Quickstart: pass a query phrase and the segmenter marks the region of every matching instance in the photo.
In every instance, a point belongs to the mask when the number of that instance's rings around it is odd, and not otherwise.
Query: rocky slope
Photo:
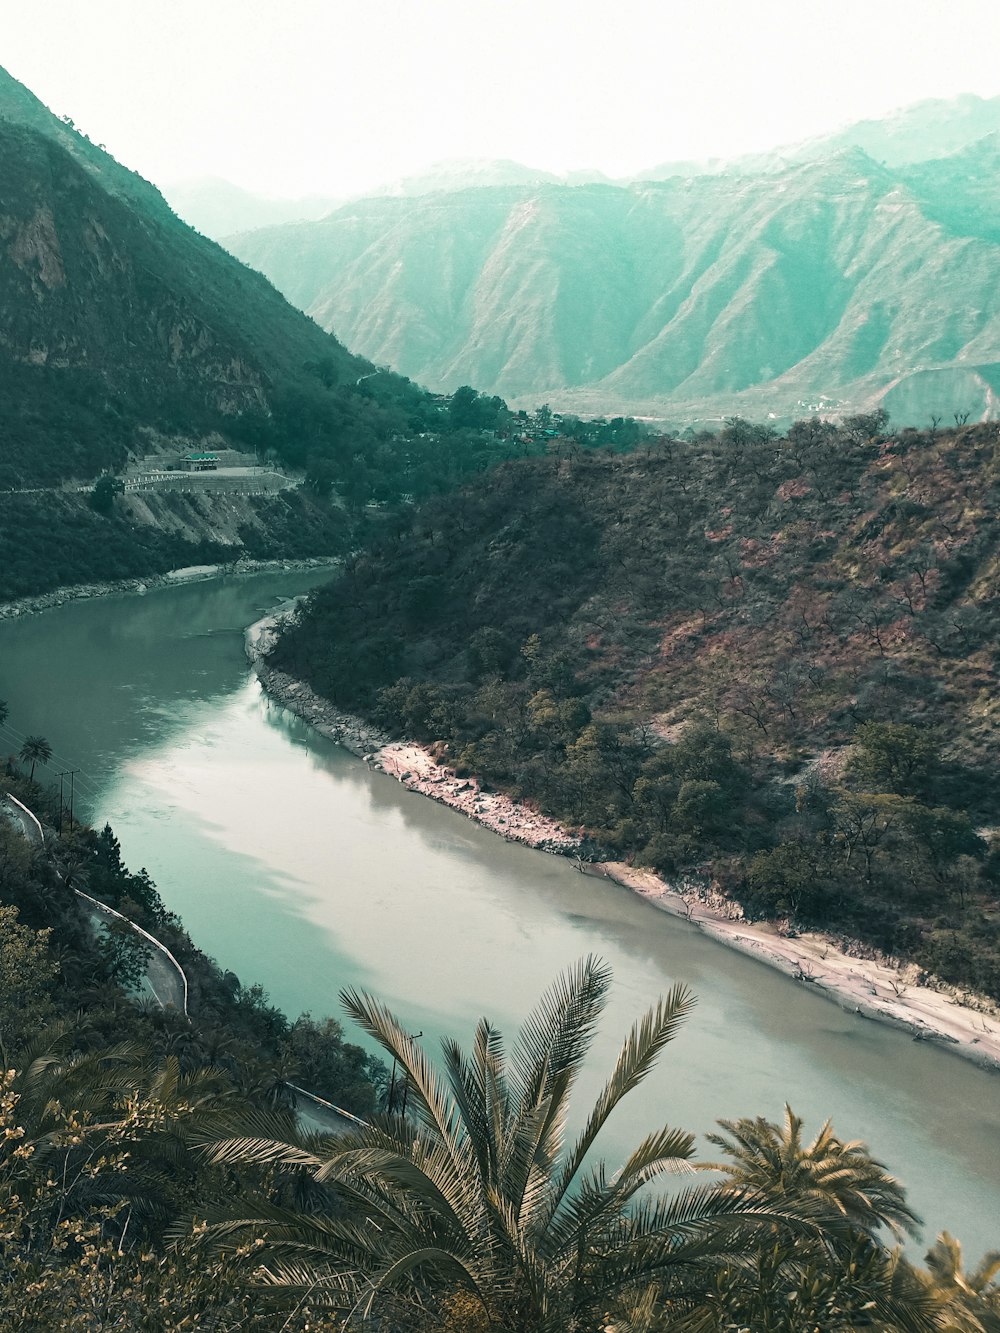
[[[344,707],[425,744],[461,776],[476,775],[642,864],[719,883],[751,912],[842,931],[1000,1000],[1000,852],[997,759],[1000,717],[993,691],[998,623],[997,427],[886,436],[875,416],[836,428],[816,420],[801,422],[784,438],[737,420],[719,436],[669,442],[622,457],[566,447],[551,457],[507,464],[482,485],[415,508],[406,529],[365,551],[310,602],[277,644],[269,664]]]
[[[994,298],[1000,286],[1000,244],[989,224],[998,200],[995,141],[987,138],[954,160],[886,168],[857,148],[755,174],[714,174],[618,187],[542,185],[433,193],[416,198],[369,199],[346,205],[325,220],[229,238],[232,251],[268,275],[289,298],[364,354],[443,391],[468,382],[528,405],[546,398],[556,407],[579,411],[625,410],[679,421],[737,413],[791,418],[816,405],[851,409],[884,402],[898,419],[919,421],[968,412],[974,419],[994,411],[1000,389],[1000,316]]]

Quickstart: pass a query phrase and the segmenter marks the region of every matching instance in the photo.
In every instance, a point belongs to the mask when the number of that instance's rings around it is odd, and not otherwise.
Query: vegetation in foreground
[[[343,1039],[339,1024],[303,1017],[290,1025],[257,987],[245,988],[196,951],[144,872],[129,873],[112,832],[69,827],[46,848],[35,847],[8,820],[0,821],[0,1100],[0,1323],[11,1330],[284,1330],[301,1333],[367,1328],[419,1333],[643,1333],[758,1330],[792,1333],[1000,1329],[1000,1255],[965,1273],[957,1241],[942,1235],[919,1268],[895,1246],[919,1226],[901,1187],[860,1143],[844,1142],[826,1124],[811,1142],[790,1109],[781,1125],[758,1118],[724,1122],[708,1138],[715,1161],[696,1161],[694,1135],[668,1124],[653,1129],[613,1172],[599,1160],[601,1128],[644,1078],[693,1010],[694,996],[678,985],[636,1022],[576,1138],[567,1133],[574,1087],[601,1015],[611,980],[607,967],[590,958],[555,980],[508,1050],[501,1033],[482,1018],[469,1051],[447,1040],[438,1067],[383,1004],[363,992],[341,993],[348,1014],[392,1059],[408,1090],[387,1109],[386,1067]],[[161,937],[182,961],[190,981],[190,1021],[137,1000],[146,958],[129,931],[94,934],[72,888],[82,886]],[[339,1139],[305,1132],[288,1102],[292,1078],[363,1114],[367,1123]],[[9,762],[5,788],[56,820],[41,787]],[[44,737],[24,742],[22,763],[45,764]]]
[[[440,757],[587,831],[601,851],[722,888],[753,914],[843,932],[955,984],[1000,998],[1000,853],[996,842],[998,713],[993,687],[1000,616],[997,588],[1000,458],[996,425],[891,435],[882,413],[834,424],[799,421],[785,436],[735,419],[718,435],[687,442],[665,439],[621,457],[559,443],[549,457],[507,464],[461,492],[419,506],[312,598],[271,659],[339,704],[435,747]]]

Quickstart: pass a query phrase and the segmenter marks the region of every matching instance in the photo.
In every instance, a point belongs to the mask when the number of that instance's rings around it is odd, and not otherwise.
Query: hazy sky
[[[929,96],[1000,93],[1000,4],[988,0],[608,0],[176,0],[0,0],[0,62],[59,114],[68,114],[96,141],[156,183],[214,174],[267,194],[352,193],[448,157],[508,157],[555,171],[590,166],[615,176],[668,159],[738,153],[773,146]]]

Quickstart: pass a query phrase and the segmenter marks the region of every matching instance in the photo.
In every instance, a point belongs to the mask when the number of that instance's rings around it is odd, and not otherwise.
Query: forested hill
[[[477,487],[424,505],[320,594],[277,647],[276,662],[348,708],[368,712],[414,738],[439,743],[448,761],[528,798],[574,825],[585,825],[599,843],[671,873],[694,870],[713,876],[753,911],[839,927],[1000,997],[1000,922],[995,891],[1000,860],[973,828],[997,822],[999,708],[995,696],[1000,466],[996,426],[886,436],[877,414],[838,427],[815,420],[796,423],[785,439],[742,421],[691,443],[668,441],[625,457],[568,448],[556,456],[506,464]]]
[[[70,476],[86,478],[122,461],[127,450],[148,444],[148,432],[194,440],[219,430],[228,438],[269,447],[293,464],[302,465],[309,455],[337,462],[408,429],[409,415],[426,403],[426,396],[398,377],[384,372],[358,384],[373,369],[285,301],[267,281],[177,219],[156,189],[49,112],[24,88],[0,69],[0,170],[4,184],[0,215],[0,406],[5,425],[0,456],[0,489]]]

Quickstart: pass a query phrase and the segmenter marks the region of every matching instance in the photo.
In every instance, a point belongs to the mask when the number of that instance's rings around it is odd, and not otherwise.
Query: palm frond
[[[521,1106],[535,1105],[544,1097],[553,1096],[558,1088],[564,1096],[568,1092],[592,1041],[597,1022],[605,1005],[611,982],[611,971],[607,964],[591,955],[559,976],[522,1026],[511,1055],[511,1079]]]
[[[340,991],[340,1000],[351,1017],[392,1056],[409,1075],[412,1098],[416,1112],[436,1131],[455,1157],[459,1154],[459,1114],[453,1098],[447,1093],[445,1084],[428,1060],[422,1048],[403,1028],[388,1008],[366,993],[351,988]]]
[[[610,1114],[623,1098],[643,1081],[667,1043],[672,1040],[697,1001],[687,987],[678,984],[632,1028],[619,1053],[614,1070],[597,1101],[584,1130],[570,1154],[555,1193],[553,1203],[558,1207]]]

